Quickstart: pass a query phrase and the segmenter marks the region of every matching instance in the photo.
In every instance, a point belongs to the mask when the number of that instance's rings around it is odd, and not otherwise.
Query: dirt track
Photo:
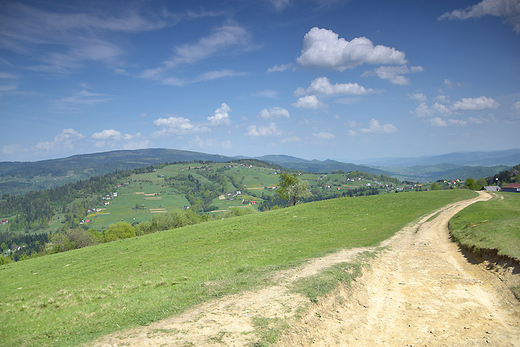
[[[438,211],[424,217],[419,223],[405,228],[392,238],[382,243],[390,249],[383,252],[374,260],[370,269],[350,288],[342,288],[308,309],[301,319],[294,319],[296,310],[306,305],[309,299],[288,292],[291,283],[298,278],[315,274],[321,269],[336,263],[349,261],[365,249],[348,250],[312,261],[303,268],[277,274],[278,285],[261,290],[223,298],[197,307],[175,317],[130,331],[115,333],[96,342],[94,346],[246,346],[257,340],[252,322],[253,317],[280,318],[291,325],[276,346],[514,346],[520,346],[520,305],[503,281],[480,265],[469,263],[456,245],[449,240],[447,226],[449,219],[464,207],[476,201],[488,199],[488,193],[482,193],[478,198],[449,205],[441,209],[439,215],[430,222],[425,222]]]

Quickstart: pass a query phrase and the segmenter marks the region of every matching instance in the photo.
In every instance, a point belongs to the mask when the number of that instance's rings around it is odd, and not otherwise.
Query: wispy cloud
[[[250,41],[250,36],[246,29],[238,25],[229,24],[214,28],[211,34],[205,37],[200,38],[196,43],[182,45],[174,48],[174,55],[164,63],[166,67],[171,68],[183,64],[192,64],[218,54],[225,54],[235,47],[245,47]]]
[[[361,76],[376,76],[382,79],[388,79],[392,84],[397,85],[407,85],[410,83],[410,79],[403,76],[405,74],[415,73],[423,71],[423,67],[419,66],[413,66],[409,69],[405,64],[400,66],[382,66],[370,71],[365,71]]]
[[[110,38],[110,33],[151,31],[160,29],[166,26],[168,22],[155,18],[147,19],[136,10],[129,7],[115,15],[92,7],[92,11],[84,12],[84,8],[75,9],[73,5],[68,7],[67,13],[60,8],[43,10],[36,7],[14,2],[3,2],[3,10],[0,14],[0,20],[2,27],[0,34],[0,47],[11,51],[30,56],[43,64],[27,67],[37,71],[60,73],[68,73],[82,66],[83,62],[90,61],[97,61],[112,64],[117,63],[123,53],[123,49]],[[44,54],[35,55],[36,49]]]
[[[458,9],[451,12],[447,12],[440,16],[437,20],[443,20],[445,19],[454,20],[458,19],[463,20],[471,18],[479,18],[488,15],[505,18],[505,22],[513,25],[513,30],[518,33],[520,33],[520,2],[517,0],[483,0],[477,4],[463,9]]]

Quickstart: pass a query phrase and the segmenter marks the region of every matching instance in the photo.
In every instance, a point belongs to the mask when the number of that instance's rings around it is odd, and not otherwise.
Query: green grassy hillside
[[[299,205],[290,208],[201,224],[23,261],[0,266],[0,339],[3,345],[30,346],[70,346],[89,341],[101,335],[126,328],[145,324],[174,315],[198,303],[228,294],[267,285],[272,271],[294,267],[309,258],[316,257],[345,248],[374,246],[391,236],[409,222],[448,203],[475,196],[474,192],[466,190],[451,190],[337,199]]]
[[[454,239],[464,247],[478,252],[482,250],[497,250],[499,255],[503,255],[520,261],[520,194],[516,193],[496,193],[496,197],[490,200],[473,204],[457,214],[450,222],[450,231]]]

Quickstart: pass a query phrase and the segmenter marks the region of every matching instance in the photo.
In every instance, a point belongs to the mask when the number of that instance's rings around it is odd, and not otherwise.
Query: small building
[[[502,191],[505,192],[516,192],[520,193],[520,184],[518,183],[510,183],[502,187]]]
[[[498,186],[486,186],[485,185],[484,190],[489,191],[500,192],[501,190],[502,189]]]

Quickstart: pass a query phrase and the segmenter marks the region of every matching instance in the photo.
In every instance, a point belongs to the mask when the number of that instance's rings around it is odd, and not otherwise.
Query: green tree
[[[283,199],[289,201],[289,204],[294,206],[299,198],[307,197],[311,195],[311,194],[307,187],[307,183],[299,179],[297,174],[281,173],[280,176],[280,180],[275,192]]]
[[[476,184],[480,186],[481,187],[487,186],[488,185],[487,182],[486,178],[482,177],[483,178],[479,178],[476,182]]]
[[[480,190],[481,187],[477,184],[476,180],[470,177],[466,179],[465,184],[466,187],[471,190]]]
[[[440,187],[438,183],[437,182],[433,182],[435,183],[432,183],[431,188],[433,190],[440,190]]]

